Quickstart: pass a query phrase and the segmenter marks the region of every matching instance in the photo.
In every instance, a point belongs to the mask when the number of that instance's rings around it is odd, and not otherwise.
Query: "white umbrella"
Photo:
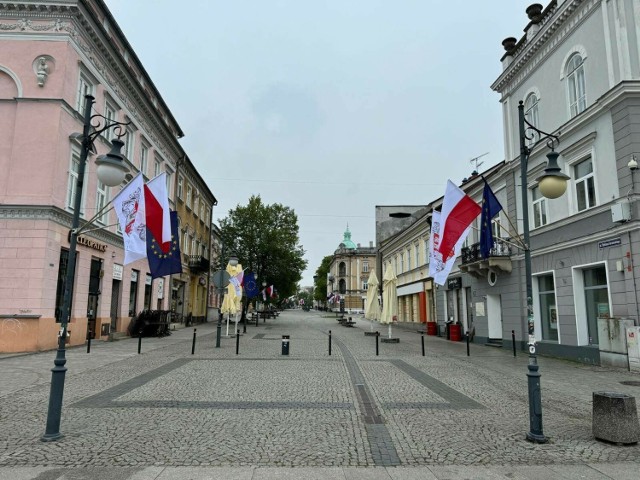
[[[229,337],[229,320],[231,314],[237,314],[237,297],[234,285],[229,283],[226,290],[227,290],[225,295],[220,309],[223,314],[227,314],[226,336]]]
[[[377,292],[379,283],[375,271],[372,270],[368,279],[368,287],[365,308],[365,318],[371,320],[376,321],[380,319],[381,313]],[[371,330],[373,330],[373,323],[371,323]]]
[[[387,266],[383,279],[383,306],[380,321],[380,323],[389,325],[388,330],[388,335],[391,339],[391,325],[397,318],[397,290],[396,292],[397,278],[391,266]]]
[[[242,265],[238,263],[237,265],[233,266],[229,264],[227,265],[226,270],[230,276],[230,282],[227,289],[228,293],[232,292],[229,298],[229,302],[226,308],[229,314],[229,316],[234,313],[235,321],[235,334],[238,330],[238,326],[239,314],[242,308],[241,304],[243,287],[239,285],[238,277],[243,271]],[[228,335],[228,321],[227,323],[227,337]]]

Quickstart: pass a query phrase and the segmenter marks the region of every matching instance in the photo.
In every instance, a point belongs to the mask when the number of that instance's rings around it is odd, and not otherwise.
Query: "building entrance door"
[[[110,333],[111,335],[117,331],[117,324],[121,293],[121,281],[113,278],[112,285],[112,292],[110,314]]]
[[[89,289],[87,307],[87,317],[88,321],[87,330],[87,338],[97,338],[98,335],[96,331],[96,322],[98,311],[100,288],[102,269],[102,260],[98,259],[92,258],[91,263],[89,281]]]
[[[496,340],[502,340],[503,338],[502,316],[501,309],[501,302],[500,295],[487,295],[487,307],[488,331],[489,340],[495,339]]]

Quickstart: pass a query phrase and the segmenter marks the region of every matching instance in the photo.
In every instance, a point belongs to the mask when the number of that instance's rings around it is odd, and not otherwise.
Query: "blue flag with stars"
[[[153,279],[176,273],[182,273],[181,253],[179,245],[178,224],[177,212],[171,210],[170,214],[171,232],[171,239],[169,251],[165,254],[148,228],[146,234],[147,256],[151,275]]]
[[[256,297],[259,293],[259,288],[256,281],[255,277],[255,273],[249,271],[244,277],[244,286],[246,297],[251,298]]]
[[[480,251],[482,258],[488,258],[494,243],[492,228],[492,220],[503,208],[488,184],[485,179],[483,194],[481,216],[480,241]]]

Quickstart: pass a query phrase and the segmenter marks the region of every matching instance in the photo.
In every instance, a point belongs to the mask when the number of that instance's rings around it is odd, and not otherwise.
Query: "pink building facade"
[[[74,135],[82,131],[84,95],[89,93],[95,97],[94,113],[121,122],[132,122],[126,129],[124,150],[131,176],[142,170],[148,180],[163,172],[167,172],[170,201],[173,209],[176,162],[186,155],[177,140],[184,135],[102,0],[27,1],[22,9],[14,2],[0,2],[0,352],[34,351],[56,348],[63,285],[81,146]],[[71,317],[69,344],[76,345],[84,343],[91,329],[93,338],[107,339],[110,331],[126,331],[131,317],[143,309],[169,309],[171,280],[167,277],[151,281],[146,260],[123,266],[123,244],[115,214],[112,210],[96,220],[94,229],[82,235],[79,244]],[[114,130],[95,141],[96,152],[88,157],[82,201],[81,222],[94,216],[122,187],[106,187],[97,180],[95,159],[108,151]]]

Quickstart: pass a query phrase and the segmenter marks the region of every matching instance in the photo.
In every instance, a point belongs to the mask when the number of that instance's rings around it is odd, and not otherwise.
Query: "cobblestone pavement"
[[[111,478],[248,478],[630,478],[639,479],[640,445],[620,446],[594,441],[591,432],[591,396],[593,391],[613,391],[638,396],[640,388],[619,383],[626,380],[640,380],[640,376],[622,370],[581,365],[540,357],[544,427],[549,443],[537,446],[524,440],[528,428],[527,357],[520,353],[515,359],[510,351],[472,344],[469,358],[464,345],[425,335],[426,356],[421,356],[420,336],[413,325],[393,329],[399,344],[380,343],[377,357],[374,337],[363,335],[370,323],[358,317],[355,328],[340,327],[333,317],[295,309],[257,326],[249,325],[236,355],[235,337],[222,339],[222,348],[215,348],[215,324],[199,325],[195,356],[191,354],[193,328],[181,329],[162,339],[143,339],[141,356],[137,354],[137,339],[92,344],[91,354],[78,347],[69,350],[61,429],[65,436],[57,442],[40,442],[44,430],[54,352],[0,358],[0,479]],[[290,356],[281,356],[281,335],[291,335]],[[328,330],[332,330],[332,356],[328,356]]]

